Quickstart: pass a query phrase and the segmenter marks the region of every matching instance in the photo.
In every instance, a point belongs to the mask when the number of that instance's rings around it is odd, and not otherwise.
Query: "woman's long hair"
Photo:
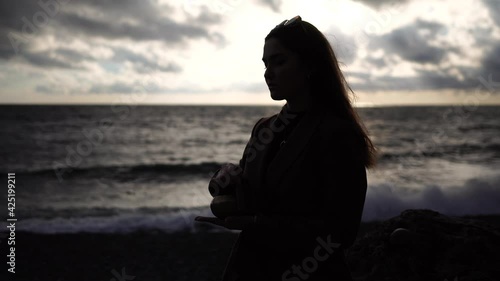
[[[266,36],[265,41],[271,38],[275,38],[286,48],[296,53],[304,64],[304,67],[309,67],[312,71],[309,77],[309,81],[311,86],[311,94],[312,102],[314,107],[328,112],[339,118],[352,123],[356,130],[362,137],[364,141],[363,152],[364,165],[368,168],[373,167],[376,161],[376,150],[362,121],[351,103],[349,93],[354,94],[354,93],[346,81],[341,71],[336,57],[332,47],[324,35],[315,27],[311,24],[305,21],[299,21],[298,23],[287,26],[281,26],[274,29]]]

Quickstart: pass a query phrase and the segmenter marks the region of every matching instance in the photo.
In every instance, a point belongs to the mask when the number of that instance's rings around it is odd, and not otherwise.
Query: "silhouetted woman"
[[[263,59],[266,69],[264,76],[273,99],[287,101],[278,114],[261,119],[255,124],[239,165],[222,169],[213,178],[229,175],[230,182],[218,183],[221,188],[232,186],[231,190],[237,190],[237,211],[217,218],[197,217],[196,221],[205,221],[231,229],[241,230],[225,269],[223,280],[352,280],[345,259],[344,250],[354,243],[361,220],[367,186],[366,169],[375,164],[375,150],[362,123],[351,104],[349,96],[352,92],[345,80],[331,46],[322,33],[312,25],[297,16],[276,26],[265,38]]]

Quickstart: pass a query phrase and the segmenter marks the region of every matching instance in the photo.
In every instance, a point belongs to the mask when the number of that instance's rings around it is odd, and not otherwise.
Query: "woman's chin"
[[[278,93],[274,92],[276,91],[271,91],[271,97],[272,99],[277,101],[282,100],[286,99]]]

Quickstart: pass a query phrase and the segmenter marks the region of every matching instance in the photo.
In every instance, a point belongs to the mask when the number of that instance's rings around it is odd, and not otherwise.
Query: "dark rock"
[[[398,228],[391,233],[389,241],[391,245],[398,246],[396,245],[403,246],[410,246],[415,242],[414,240],[415,234],[408,230],[409,229],[402,228]]]
[[[416,280],[435,281],[492,280],[500,280],[500,229],[498,225],[475,219],[446,216],[432,210],[406,210],[396,217],[380,223],[358,240],[349,250],[347,257],[353,276],[357,280],[363,280],[370,281],[374,280],[395,281]]]

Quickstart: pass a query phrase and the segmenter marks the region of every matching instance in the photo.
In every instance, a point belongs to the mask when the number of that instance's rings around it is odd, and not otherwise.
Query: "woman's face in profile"
[[[263,56],[263,61],[266,67],[266,70],[264,74],[265,80],[269,88],[273,100],[293,99],[306,93],[307,87],[306,70],[301,65],[300,60],[297,54],[283,47],[281,43],[275,38],[270,38],[265,42]]]

